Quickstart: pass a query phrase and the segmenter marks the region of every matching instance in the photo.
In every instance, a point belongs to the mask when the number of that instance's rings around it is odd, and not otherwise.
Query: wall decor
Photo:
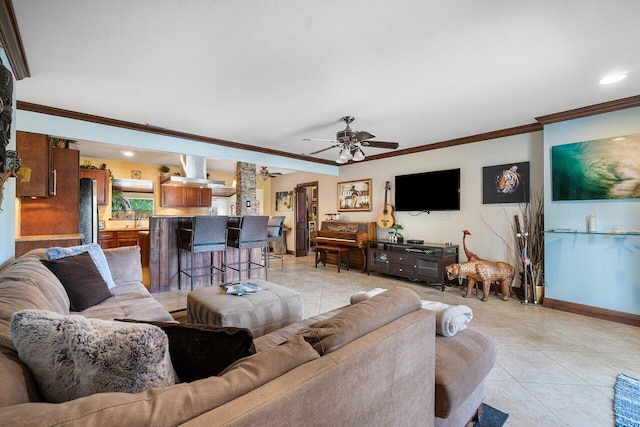
[[[483,204],[512,203],[529,203],[530,186],[529,182],[530,172],[530,166],[529,162],[521,162],[519,163],[511,163],[499,165],[483,167],[483,179],[482,183],[483,197]]]
[[[10,70],[4,66],[0,59],[0,212],[3,211],[1,207],[4,195],[4,185],[7,180],[12,177],[16,177],[21,167],[21,161],[18,152],[13,150],[7,150],[10,140],[11,128],[13,109],[13,76]]]
[[[293,211],[293,191],[286,191],[284,192],[276,192],[276,211]]]
[[[342,212],[355,211],[371,211],[372,209],[371,191],[372,181],[371,179],[365,179],[365,180],[342,182],[337,183],[338,207],[338,211]]]
[[[626,135],[554,146],[551,149],[552,199],[556,201],[573,200],[628,199],[640,198],[640,134]]]

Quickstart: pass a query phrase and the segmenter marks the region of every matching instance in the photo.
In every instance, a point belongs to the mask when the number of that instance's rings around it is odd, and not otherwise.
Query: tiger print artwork
[[[468,280],[465,298],[470,297],[471,293],[476,281],[482,282],[482,288],[483,294],[482,301],[487,301],[490,289],[491,282],[497,282],[501,285],[502,300],[508,300],[511,292],[511,286],[515,273],[514,267],[505,262],[501,262],[481,260],[473,260],[465,262],[447,265],[446,270],[447,278],[450,280],[466,276]]]
[[[521,176],[517,171],[519,166],[514,165],[510,168],[502,171],[496,178],[496,192],[506,194],[511,194],[515,192],[518,188],[520,184]]]

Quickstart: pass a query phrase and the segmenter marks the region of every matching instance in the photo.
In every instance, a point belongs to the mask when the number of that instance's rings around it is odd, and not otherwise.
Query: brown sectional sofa
[[[68,314],[68,299],[60,282],[39,260],[46,257],[44,250],[34,250],[17,259],[0,272],[0,423],[7,425],[105,425],[153,426],[174,425],[284,426],[355,425],[397,426],[464,425],[484,397],[483,381],[495,360],[495,344],[488,336],[470,330],[462,331],[453,338],[435,338],[435,314],[421,308],[416,294],[401,287],[367,301],[320,315],[255,339],[256,354],[238,362],[218,376],[154,389],[140,393],[101,393],[58,404],[42,402],[35,382],[28,369],[19,359],[9,333],[8,324],[13,312],[32,307]],[[170,314],[154,300],[141,283],[139,247],[109,249],[104,251],[116,285],[112,297],[80,314],[101,319],[125,318],[166,321],[172,320]],[[439,375],[435,369],[439,363],[444,369]]]

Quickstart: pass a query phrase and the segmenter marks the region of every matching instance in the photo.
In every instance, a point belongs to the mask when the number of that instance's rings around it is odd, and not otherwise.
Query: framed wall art
[[[551,152],[552,197],[554,201],[612,199],[633,199],[640,198],[640,134],[627,135],[553,146]]]
[[[342,212],[357,211],[372,211],[371,189],[372,181],[371,179],[366,179],[364,180],[343,182],[337,183],[338,207],[338,211]]]
[[[530,166],[529,162],[521,162],[519,163],[511,163],[493,166],[483,167],[483,181],[482,185],[483,193],[483,204],[514,203],[525,203],[529,202],[530,186],[529,188]]]
[[[276,192],[276,211],[293,211],[293,191],[286,191],[284,192]]]

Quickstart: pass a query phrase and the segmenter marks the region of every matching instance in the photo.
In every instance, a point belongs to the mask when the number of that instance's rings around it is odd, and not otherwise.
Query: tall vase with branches
[[[526,233],[527,238],[521,241],[527,246],[520,247],[521,253],[526,253],[528,260],[531,264],[533,274],[526,278],[528,283],[536,287],[544,286],[544,236],[543,232],[544,228],[544,217],[543,194],[542,189],[540,192],[533,194],[529,203],[524,203],[519,205],[517,215],[521,220],[521,233]],[[514,236],[517,234],[516,224],[515,219],[512,225]],[[524,285],[524,274],[527,274],[527,270],[523,268],[522,278],[523,278],[521,285]],[[521,291],[526,292],[525,286],[521,286]]]

